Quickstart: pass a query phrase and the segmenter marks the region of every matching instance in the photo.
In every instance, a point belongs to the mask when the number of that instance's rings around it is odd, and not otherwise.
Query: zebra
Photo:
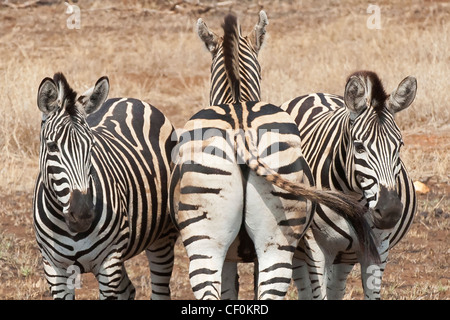
[[[319,191],[312,187],[313,178],[301,153],[298,129],[290,116],[277,106],[259,101],[240,102],[245,99],[241,93],[255,93],[247,87],[249,78],[245,72],[255,72],[253,79],[260,79],[260,71],[257,62],[255,48],[260,48],[265,31],[261,24],[268,24],[264,13],[260,13],[260,19],[251,37],[242,37],[235,17],[231,15],[225,16],[223,40],[208,30],[203,22],[199,20],[198,29],[200,37],[213,55],[211,82],[221,84],[211,88],[211,102],[216,101],[216,97],[231,99],[234,103],[212,105],[197,112],[184,126],[175,153],[178,157],[172,174],[169,192],[171,215],[178,228],[189,259],[189,278],[196,299],[221,299],[222,273],[224,260],[249,262],[258,261],[258,282],[256,298],[261,299],[278,299],[284,297],[290,283],[292,274],[292,257],[299,240],[311,222],[316,202],[325,203],[347,217],[351,218],[359,228],[361,236],[370,239],[370,230],[361,218],[365,211],[355,200],[340,193]],[[376,259],[377,252],[370,241],[362,241],[361,245],[369,260]],[[241,59],[241,47],[246,51]],[[228,281],[225,286],[230,285],[234,281]],[[214,82],[221,77],[223,82]],[[258,89],[256,99],[259,99],[259,84]]]
[[[197,22],[197,32],[199,37],[212,57],[210,83],[210,105],[216,105],[246,101],[260,101],[261,68],[258,59],[258,55],[265,42],[266,34],[266,28],[269,23],[267,15],[262,9],[259,13],[258,21],[249,35],[243,37],[237,19],[234,15],[226,15],[222,26],[224,33],[224,37],[219,37],[214,31],[210,30],[200,17]],[[237,263],[233,261],[225,261],[222,276],[222,299],[237,299],[239,287]],[[249,249],[245,250],[241,248],[253,247],[253,243],[243,230],[231,246],[230,251],[240,252],[240,257],[234,260],[253,262],[255,258],[254,252]],[[231,88],[231,78],[237,87]],[[234,96],[233,92],[239,92],[239,96]],[[227,69],[234,72],[227,73]],[[255,283],[257,282],[255,269]],[[244,250],[248,254],[243,255]],[[255,297],[257,294],[255,285]],[[240,93],[245,93],[241,97]]]
[[[129,98],[116,98],[105,101],[109,92],[109,81],[107,77],[101,77],[92,88],[79,96],[71,87],[62,73],[56,73],[53,78],[43,78],[38,90],[37,105],[42,114],[40,137],[39,173],[36,182],[33,201],[35,235],[42,257],[45,276],[54,299],[75,299],[76,277],[82,273],[93,272],[99,283],[99,299],[134,299],[135,289],[128,276],[123,262],[145,250],[149,263],[151,275],[152,299],[170,299],[169,283],[174,261],[174,248],[177,232],[168,214],[168,180],[170,176],[170,155],[175,143],[171,138],[174,128],[167,118],[157,109],[145,102]]]
[[[317,206],[313,224],[301,241],[298,249],[295,254],[293,275],[299,294],[299,298],[332,299],[342,299],[345,292],[346,278],[356,262],[360,262],[365,299],[380,299],[381,280],[386,264],[389,250],[405,236],[411,224],[416,210],[417,204],[414,186],[399,155],[400,149],[403,144],[401,133],[394,119],[396,113],[407,108],[414,100],[418,84],[414,77],[406,77],[391,94],[387,95],[378,74],[370,71],[358,71],[349,76],[345,88],[344,97],[321,93],[303,95],[283,103],[280,107],[289,113],[295,121],[300,131],[302,152],[313,173],[317,187],[340,191],[358,196],[362,204],[370,208],[370,214],[366,216],[367,220],[374,232],[381,260],[380,264],[368,264],[361,260],[360,252],[354,247],[355,239],[354,230],[349,229],[345,219],[320,205]],[[310,277],[310,282],[304,281]]]

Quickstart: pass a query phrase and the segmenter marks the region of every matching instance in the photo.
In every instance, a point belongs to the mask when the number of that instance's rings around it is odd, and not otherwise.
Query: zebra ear
[[[200,17],[197,22],[197,31],[198,35],[200,38],[204,43],[209,52],[214,56],[217,51],[217,50],[219,38],[214,32],[210,31],[206,25]]]
[[[89,89],[78,98],[78,101],[81,103],[85,110],[86,114],[94,113],[105,101],[108,95],[109,91],[109,81],[108,77],[104,76],[99,79],[96,83],[94,87]]]
[[[408,107],[412,103],[415,98],[417,89],[417,81],[415,77],[410,76],[401,81],[397,89],[392,92],[389,98],[388,107],[391,112],[396,113]]]
[[[348,81],[345,88],[344,99],[345,104],[350,111],[350,117],[352,121],[366,108],[368,99],[366,91],[364,82],[360,78],[356,76],[351,76]]]
[[[43,79],[39,87],[38,92],[37,101],[38,107],[42,113],[46,116],[55,110],[58,106],[58,89],[56,83],[51,78],[45,77],[47,78]]]
[[[261,48],[264,43],[266,31],[266,26],[269,24],[267,16],[265,12],[266,11],[261,10],[259,14],[259,18],[258,22],[255,26],[250,36],[250,38],[254,47],[256,51],[258,54]]]

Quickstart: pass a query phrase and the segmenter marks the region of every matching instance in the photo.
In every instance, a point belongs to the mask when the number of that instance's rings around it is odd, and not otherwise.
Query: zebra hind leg
[[[328,276],[327,287],[327,298],[330,300],[342,300],[344,296],[346,287],[346,282],[349,274],[353,268],[354,264],[341,263],[337,264],[333,264],[331,272]]]
[[[202,223],[197,222],[198,230],[203,230],[202,234],[195,234],[189,237],[184,237],[183,242],[189,258],[189,276],[191,285],[196,299],[209,300],[217,300],[221,298],[222,273],[225,256],[231,243],[236,236],[239,229],[239,224],[242,219],[238,216],[233,219],[228,215],[229,220],[224,218],[223,221],[215,219],[207,220]],[[237,214],[240,210],[232,210]]]
[[[177,235],[172,228],[171,231],[167,233],[147,248],[146,253],[150,268],[150,272],[151,290],[152,290],[151,297],[152,300],[170,300],[170,279],[172,274],[174,262],[174,247]]]
[[[204,160],[209,166],[187,165],[182,167],[183,177],[180,183],[180,190],[179,205],[177,222],[180,228],[181,237],[189,259],[189,276],[192,289],[196,299],[221,299],[221,285],[223,264],[229,248],[239,231],[242,223],[243,197],[242,177],[240,167],[226,159],[204,155]],[[212,168],[220,168],[211,172]],[[207,174],[198,174],[202,171]]]
[[[271,193],[274,187],[262,178],[257,176],[252,172],[250,172],[246,192],[246,199],[245,226],[248,233],[254,244],[257,256],[258,264],[258,291],[256,297],[258,299],[284,299],[290,284],[292,276],[292,264],[293,254],[298,242],[303,226],[294,224],[302,219],[295,213],[285,209],[284,205],[279,197],[276,197]]]

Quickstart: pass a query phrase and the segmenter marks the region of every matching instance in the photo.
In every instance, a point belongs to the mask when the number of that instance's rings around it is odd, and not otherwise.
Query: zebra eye
[[[365,152],[365,148],[363,143],[361,142],[356,142],[354,143],[355,151],[359,154],[361,154]]]
[[[50,142],[47,142],[47,147],[48,151],[52,153],[53,152],[58,152],[59,150],[57,143],[52,141],[48,141]]]

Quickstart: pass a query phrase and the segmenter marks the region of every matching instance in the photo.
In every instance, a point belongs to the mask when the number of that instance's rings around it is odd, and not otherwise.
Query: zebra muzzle
[[[65,220],[71,232],[75,232],[79,233],[87,231],[91,226],[94,220],[95,215],[94,212],[94,207],[92,199],[89,191],[85,193],[78,190],[73,190],[70,195],[69,206],[67,211],[65,215]]]
[[[389,190],[385,187],[381,186],[377,203],[372,212],[374,225],[380,229],[389,229],[394,227],[402,216],[403,205],[400,200],[398,193],[394,190]]]

